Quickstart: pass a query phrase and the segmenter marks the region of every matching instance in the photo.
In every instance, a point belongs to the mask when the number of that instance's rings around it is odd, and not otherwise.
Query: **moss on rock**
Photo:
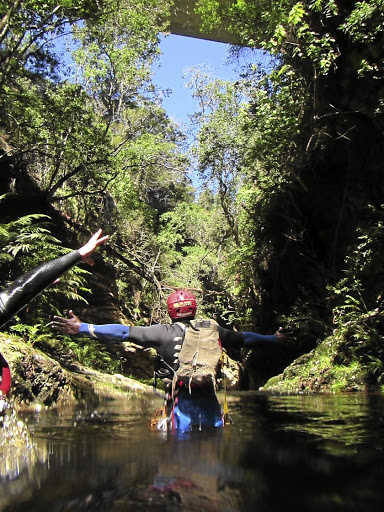
[[[339,338],[332,336],[327,338],[322,342],[312,351],[299,357],[292,363],[280,374],[269,379],[261,389],[275,392],[290,393],[315,392],[340,392],[365,391],[380,388],[377,383],[373,383],[369,384],[369,377],[366,366],[360,361],[356,359],[349,360],[345,359],[343,363],[338,363],[339,359],[338,355],[341,345]]]
[[[0,334],[0,350],[10,366],[12,377],[12,386],[11,393],[14,404],[21,406],[32,406],[36,405],[51,406],[67,403],[96,402],[102,397],[111,397],[128,392],[153,393],[152,387],[142,384],[137,381],[118,374],[113,375],[94,370],[78,364],[70,369],[64,368],[61,363],[29,344],[25,343],[17,337]]]

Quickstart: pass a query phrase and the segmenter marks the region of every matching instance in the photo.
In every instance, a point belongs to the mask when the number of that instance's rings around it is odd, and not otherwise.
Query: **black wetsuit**
[[[68,254],[41,264],[18,278],[7,288],[0,293],[0,327],[1,327],[38,295],[58,278],[76,264],[81,261],[81,254],[76,250]]]
[[[51,285],[54,281],[67,271],[73,266],[81,261],[81,254],[76,250],[66,255],[44,263],[17,278],[11,285],[0,293],[0,328],[4,326],[8,321],[46,288]],[[0,366],[2,377],[0,385],[0,395],[9,393],[11,382],[11,376],[8,364],[4,357],[0,353]]]

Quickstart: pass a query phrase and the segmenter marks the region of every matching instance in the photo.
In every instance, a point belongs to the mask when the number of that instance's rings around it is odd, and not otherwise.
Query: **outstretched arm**
[[[70,310],[68,318],[55,316],[50,326],[55,330],[61,333],[71,335],[81,334],[101,339],[105,341],[114,343],[128,340],[129,336],[129,327],[122,324],[113,324],[97,325],[84,323]]]
[[[264,343],[276,343],[288,341],[293,340],[292,333],[288,332],[284,332],[283,328],[279,326],[279,328],[274,335],[262,335],[257,333],[251,332],[243,332],[244,343],[244,347],[249,348],[256,345]]]
[[[101,236],[102,230],[100,229],[93,235],[87,243],[78,250],[73,251],[66,255],[44,263],[24,274],[17,279],[6,289],[0,293],[0,327],[2,326],[39,294],[73,266],[77,264],[81,261],[93,265],[93,261],[90,256],[94,250],[108,239],[108,236]]]

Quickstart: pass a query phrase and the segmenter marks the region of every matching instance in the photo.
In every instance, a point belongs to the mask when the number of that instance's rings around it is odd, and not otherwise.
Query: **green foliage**
[[[77,196],[91,200],[95,193],[101,193],[112,170],[109,153],[111,150],[110,139],[106,132],[106,125],[96,115],[82,88],[73,84],[64,84],[60,87],[48,83],[44,84],[44,94],[41,93],[41,84],[34,86],[24,80],[22,95],[13,95],[11,89],[4,87],[9,100],[3,107],[4,119],[9,122],[3,124],[3,129],[18,136],[10,139],[14,153],[21,153],[31,161],[29,168],[45,195],[53,202],[61,201],[67,208],[67,213],[72,213],[73,197]]]
[[[49,224],[49,217],[42,214],[30,214],[9,222],[0,224],[0,252],[2,261],[9,261],[16,257],[20,252],[24,255],[32,253],[31,257],[35,258],[33,253],[40,248],[50,251],[55,247],[57,255],[62,250],[57,247],[59,240],[52,236],[48,228]],[[0,199],[4,199],[4,194]]]
[[[377,0],[373,2],[357,2],[355,7],[349,10],[338,5],[334,0],[323,0],[308,2],[298,2],[291,0],[270,3],[266,1],[254,2],[236,1],[221,3],[209,0],[200,0],[197,4],[197,10],[202,16],[205,29],[224,23],[228,29],[239,36],[243,44],[264,49],[287,60],[287,55],[293,58],[308,59],[318,74],[327,74],[336,69],[340,51],[336,38],[327,28],[338,22],[344,18],[341,28],[356,40],[371,40],[378,34],[382,27],[382,0]],[[367,23],[372,25],[367,28]]]
[[[193,96],[198,100],[199,110],[193,115],[192,119],[197,129],[196,142],[192,149],[204,187],[212,187],[219,197],[224,216],[235,240],[237,239],[236,213],[234,209],[236,204],[236,195],[242,179],[241,162],[244,151],[244,141],[241,135],[241,128],[245,106],[244,89],[240,81],[234,84],[220,80],[211,80],[208,75],[196,69],[189,83],[189,87],[193,88]]]
[[[313,30],[313,24],[311,23],[311,6],[307,13],[303,4],[299,3],[294,5],[288,16],[287,22],[293,29],[297,39],[297,43],[292,53],[292,57],[309,58],[321,74],[326,74],[335,68],[337,59],[339,55],[335,37],[328,33],[320,33]],[[271,41],[272,45],[280,48],[287,39],[287,30],[281,30]],[[324,13],[325,16],[338,16],[338,10],[335,2],[332,0],[325,6]],[[312,7],[316,12],[315,6],[319,4],[314,3]]]
[[[339,28],[354,42],[358,44],[365,51],[360,51],[356,59],[357,72],[359,77],[369,77],[376,80],[383,79],[383,73],[384,59],[381,51],[376,51],[376,47],[380,45],[384,29],[384,4],[382,0],[365,1],[356,2],[354,7]]]
[[[248,143],[243,132],[244,120],[247,116],[247,89],[240,80],[235,84],[218,80],[212,80],[208,74],[200,70],[194,70],[189,83],[199,104],[199,109],[192,118],[197,131],[196,141],[192,149],[203,191],[200,197],[206,206],[209,200],[212,205],[209,209],[210,217],[205,216],[204,221],[212,227],[206,229],[212,240],[209,249],[213,254],[217,253],[220,257],[215,264],[216,272],[211,276],[212,288],[218,287],[230,294],[236,293],[234,280],[243,264],[238,254],[243,253],[249,248],[249,242],[242,237],[241,226],[239,222],[244,211],[244,202],[240,197],[245,178],[244,167],[244,159],[248,149]],[[207,190],[212,190],[210,196]],[[212,246],[212,241],[218,249]]]
[[[344,23],[341,28],[352,37],[354,41],[369,43],[374,42],[376,37],[383,31],[384,15],[383,9],[384,5],[382,0],[375,0],[370,2],[364,1],[357,2]]]
[[[225,236],[225,232],[220,224],[221,218],[214,201],[209,207],[206,202],[201,201],[197,203],[179,203],[172,211],[165,214],[160,219],[162,225],[157,240],[161,253],[159,262],[163,270],[162,274],[167,283],[173,286],[200,288],[205,283],[211,283],[211,286],[219,285],[220,277],[218,270],[221,264],[221,249],[217,242]]]
[[[0,85],[1,141],[5,140],[8,156],[18,170],[25,167],[32,183],[36,183],[36,203],[50,201],[72,223],[85,224],[91,229],[102,226],[116,233],[111,242],[124,261],[134,261],[128,268],[119,261],[116,265],[128,282],[132,282],[132,268],[151,281],[157,251],[154,234],[158,228],[158,217],[191,194],[187,174],[188,159],[179,152],[184,137],[169,120],[161,106],[157,92],[150,81],[151,66],[158,53],[159,31],[166,29],[169,1],[110,1],[83,3],[61,2],[57,4],[32,2],[9,4],[8,15],[2,20],[3,37],[0,41],[0,53],[4,63],[13,58],[18,41],[34,39],[35,45],[25,45],[25,59],[18,56],[17,67],[2,67]],[[63,276],[67,297],[73,299],[84,291],[80,285],[79,268]],[[20,171],[16,175],[14,186],[21,196],[31,192]],[[22,268],[21,264],[13,265],[12,275],[34,263],[29,252]],[[35,46],[42,45],[33,67],[30,63]],[[67,71],[61,65],[63,51],[68,65]],[[125,289],[121,299],[125,302]]]
[[[383,383],[384,375],[384,362],[382,358],[380,360],[380,358],[368,355],[367,357],[367,361],[366,365],[370,374],[374,376],[379,384]]]
[[[270,74],[253,68],[233,85],[219,80],[211,81],[208,75],[199,70],[192,75],[190,86],[199,102],[199,109],[192,119],[197,129],[197,138],[193,149],[202,184],[213,189],[216,204],[220,208],[225,230],[225,243],[222,247],[221,275],[226,275],[225,286],[240,310],[245,324],[251,324],[252,308],[258,307],[263,293],[263,285],[257,274],[264,274],[265,265],[271,257],[271,241],[285,236],[292,240],[301,227],[282,219],[282,212],[287,216],[287,204],[291,207],[287,189],[304,186],[294,168],[306,158],[297,145],[304,114],[303,104],[306,100],[306,91],[292,80],[289,66],[274,70]]]
[[[79,362],[83,365],[113,374],[121,371],[119,360],[109,354],[105,347],[98,341],[92,338],[87,338],[79,336],[75,338],[71,338],[67,336],[60,336],[60,340],[64,348],[68,350],[75,355]]]
[[[245,45],[249,46],[260,47],[261,42],[269,38],[274,34],[276,26],[284,20],[288,15],[290,8],[295,4],[294,0],[285,0],[277,2],[270,2],[267,0],[261,0],[257,2],[248,2],[244,0],[235,0],[228,2],[219,2],[215,0],[199,0],[196,4],[196,10],[202,17],[202,29],[209,30],[222,24],[231,32],[239,36],[241,42]]]
[[[357,242],[347,258],[345,276],[331,290],[331,297],[334,308],[335,337],[340,341],[339,357],[346,361],[360,360],[366,365],[367,373],[372,376],[373,381],[381,382],[382,376],[381,368],[384,363],[384,320],[381,255],[384,242],[383,219],[383,207],[378,209],[370,207],[367,213],[367,221],[363,230],[361,227]]]
[[[34,0],[28,0],[21,2],[14,0],[0,0],[0,10],[2,17],[0,24],[0,89],[5,83],[12,84],[17,82],[16,76],[45,74],[54,77],[55,67],[58,63],[53,47],[53,40],[64,33],[66,24],[95,12],[97,4],[90,1],[50,1],[41,2]]]
[[[331,382],[330,387],[330,391],[334,393],[343,392],[353,390],[362,390],[361,381],[362,368],[358,361],[354,361],[347,365],[336,365],[332,364],[330,374],[331,372],[330,379]]]
[[[374,67],[379,60],[382,31],[382,1],[360,2],[346,6],[333,1],[295,2],[228,2],[222,3],[202,0],[196,5],[204,21],[217,27],[222,23],[241,38],[244,44],[264,49],[277,56],[274,69],[270,73],[251,70],[247,71],[244,82],[249,105],[239,124],[236,141],[243,141],[240,162],[235,161],[243,177],[236,194],[243,207],[238,215],[237,224],[242,243],[234,267],[251,269],[248,276],[246,272],[241,273],[238,290],[254,290],[255,300],[263,302],[266,296],[270,301],[271,291],[267,288],[276,280],[281,284],[273,286],[277,297],[286,291],[283,287],[284,275],[273,277],[274,272],[279,272],[285,254],[290,254],[300,261],[302,256],[316,268],[316,234],[310,232],[307,221],[317,214],[308,204],[307,196],[318,192],[311,189],[311,181],[318,182],[321,178],[313,180],[314,149],[319,149],[325,156],[329,142],[354,122],[336,115],[336,130],[333,121],[331,103],[340,99],[335,96],[327,97],[329,91],[334,92],[333,80],[354,80],[364,75],[358,57],[362,57]],[[307,291],[301,298],[293,297],[293,308],[301,302],[307,314],[311,315],[311,308],[305,301],[316,301]],[[376,88],[369,98],[377,114],[382,110]],[[319,261],[317,274],[321,274],[323,263]],[[356,101],[347,108],[358,108]],[[207,138],[206,146],[215,145]],[[370,44],[361,46],[362,41]],[[204,150],[209,155],[209,147]]]
[[[2,288],[6,286],[20,275],[36,267],[42,262],[64,255],[71,250],[62,247],[59,241],[51,234],[52,226],[48,216],[40,214],[31,214],[19,218],[14,221],[0,224],[0,263],[2,267]],[[68,298],[72,300],[80,300],[85,301],[84,295],[90,291],[84,286],[87,271],[78,267],[74,267],[63,276],[59,286],[46,291],[41,297],[35,300],[33,311],[29,313],[31,321],[38,322],[42,311],[47,307],[54,308],[55,302],[55,295]],[[24,332],[26,327],[23,325],[19,328]]]
[[[58,242],[49,233],[48,229],[45,227],[48,216],[40,214],[32,214],[18,218],[14,221],[0,224],[0,262],[10,262],[20,252],[25,253],[35,249],[42,237],[46,237],[48,242]],[[0,202],[5,196],[0,196]],[[42,221],[44,218],[44,224]]]
[[[10,70],[4,65],[2,72],[0,110],[2,117],[0,133],[6,133],[8,146],[13,157],[28,162],[29,170],[49,201],[59,203],[65,213],[78,221],[92,221],[98,210],[103,209],[106,191],[122,171],[129,169],[126,179],[137,174],[137,168],[146,168],[149,158],[148,149],[157,147],[159,137],[148,142],[144,136],[151,133],[166,133],[168,140],[172,135],[163,111],[158,106],[150,80],[150,66],[157,53],[158,35],[168,10],[168,2],[138,2],[110,0],[101,4],[64,2],[42,5],[32,2],[10,4],[8,14],[3,20],[4,30],[9,36],[0,40],[0,54],[5,60],[13,51],[13,36],[22,40],[32,39],[42,48],[36,59],[42,59],[38,71],[26,73],[28,59],[34,59],[33,47],[26,48],[25,60],[19,59],[18,68]],[[65,30],[70,34],[74,60],[69,60],[69,80],[62,81],[63,73],[59,63],[63,44],[50,43],[56,38],[63,40]],[[174,153],[163,144],[161,151],[164,163],[169,167],[168,158],[174,159]],[[39,31],[28,20],[29,16],[39,25]],[[112,222],[110,211],[106,221]],[[139,160],[132,158],[132,154],[139,155]],[[44,64],[49,58],[50,68]],[[55,78],[50,70],[58,74]]]
[[[45,332],[44,326],[41,324],[37,324],[31,325],[20,323],[11,326],[10,329],[11,333],[15,334],[23,339],[23,341],[27,343],[32,345],[37,344],[44,343],[52,338],[52,334]]]
[[[10,334],[17,339],[21,339],[26,343],[49,354],[59,361],[61,361],[63,365],[80,363],[85,366],[109,373],[121,373],[120,361],[114,356],[109,353],[105,346],[96,340],[79,336],[73,338],[63,335],[55,336],[48,325],[38,324],[24,324],[20,322],[10,327]]]

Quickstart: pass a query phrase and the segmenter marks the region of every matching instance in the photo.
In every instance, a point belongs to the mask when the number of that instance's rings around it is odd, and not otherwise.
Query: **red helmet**
[[[192,317],[194,317],[196,313],[197,306],[196,305],[196,297],[192,293],[187,290],[181,289],[171,293],[167,300],[168,310],[169,315],[173,319]]]

